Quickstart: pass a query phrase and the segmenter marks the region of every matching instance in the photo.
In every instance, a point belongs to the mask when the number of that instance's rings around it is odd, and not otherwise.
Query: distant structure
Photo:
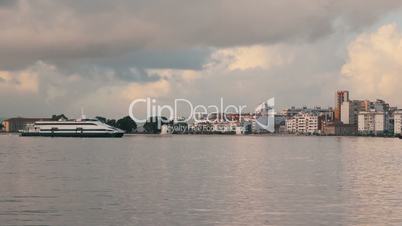
[[[385,112],[381,111],[377,111],[374,109],[370,110],[372,111],[364,112],[360,112],[358,116],[358,132],[364,135],[382,135],[386,130],[386,119]]]
[[[241,135],[246,134],[281,133],[304,134],[308,135],[312,134],[334,136],[364,135],[383,136],[402,135],[402,110],[392,106],[384,100],[378,99],[374,101],[366,100],[351,100],[349,91],[344,90],[335,92],[335,104],[334,108],[308,107],[292,107],[276,113],[267,101],[257,107],[253,113],[223,113],[199,114],[195,115],[195,120],[192,124],[188,124],[184,118],[178,118],[162,128],[162,134],[184,134],[188,133],[193,134],[236,134]],[[17,132],[23,129],[27,124],[31,124],[37,121],[65,121],[69,119],[64,115],[54,115],[50,118],[23,118],[21,117],[6,119],[2,122],[4,132]],[[266,129],[264,125],[273,125],[275,129],[271,131]]]
[[[396,107],[389,107],[391,105],[382,100],[378,99],[373,102],[367,100],[363,101],[360,101],[360,106],[358,114],[358,132],[363,135],[386,135],[384,134],[390,135],[394,134],[394,127],[397,126],[395,122],[395,116],[398,122],[398,115]]]
[[[334,119],[334,112],[332,108],[325,108],[317,107],[311,108],[305,107],[297,108],[293,106],[291,108],[283,110],[280,114],[288,118],[295,116],[301,112],[308,113],[317,114],[315,115],[321,116],[327,121],[333,121]]]
[[[3,123],[3,131],[12,133],[13,132],[17,132],[20,130],[24,129],[27,124],[31,124],[37,121],[47,121],[51,119],[47,118],[27,118],[17,117],[15,118],[11,118],[3,120],[2,125]]]
[[[52,118],[27,118],[19,117],[11,118],[3,120],[2,125],[3,123],[3,131],[6,132],[11,132],[9,133],[17,132],[20,130],[24,129],[27,124],[32,124],[38,121],[53,121],[68,120],[66,116],[62,115],[53,115]]]
[[[320,134],[322,130],[322,126],[328,122],[334,121],[334,112],[332,108],[326,108],[316,107],[312,108],[304,107],[300,108],[293,107],[284,110],[280,113],[285,119],[285,133],[308,134]],[[283,131],[280,126],[278,131]]]
[[[343,124],[352,125],[356,125],[357,127],[358,119],[358,114],[361,110],[365,111],[365,109],[362,109],[362,102],[357,100],[351,100],[353,101],[348,100],[350,101],[346,101],[341,104],[341,112],[340,116],[341,120],[340,120]]]
[[[286,120],[286,128],[288,133],[303,134],[315,134],[319,132],[319,118],[317,114],[304,112],[299,112],[298,114]]]
[[[335,95],[335,111],[334,115],[335,117],[335,121],[341,121],[341,106],[343,102],[348,102],[350,100],[349,97],[349,91],[337,91]]]
[[[363,100],[351,100],[350,98],[349,91],[337,91],[335,97],[335,112],[334,123],[328,123],[324,126],[330,127],[326,129],[322,131],[331,133],[335,130],[336,135],[347,135],[357,133],[357,132],[362,135],[381,135],[393,133],[394,129],[394,121],[393,112],[397,110],[384,101],[379,99],[375,101]]]
[[[333,121],[331,122],[327,122],[323,123],[321,134],[321,135],[332,136],[348,136],[357,135],[357,130],[355,126],[353,125],[349,125],[341,123],[343,122],[337,121]]]
[[[396,111],[395,111],[393,116],[394,118],[394,134],[397,135],[401,135],[402,133],[402,110],[398,110]]]

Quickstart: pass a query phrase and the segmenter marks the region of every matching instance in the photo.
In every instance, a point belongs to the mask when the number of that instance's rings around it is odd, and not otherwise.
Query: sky
[[[185,98],[196,104],[217,104],[222,96],[226,104],[254,106],[274,96],[278,108],[294,106],[333,106],[335,90],[350,90],[352,99],[382,99],[402,108],[402,0],[367,1],[363,0],[254,0],[243,1],[223,0],[85,0],[0,0],[0,117],[18,116],[41,117],[63,113],[73,117],[79,116],[82,107],[89,116],[121,117],[128,114],[128,106],[134,99],[149,97],[156,98],[159,104],[172,104],[175,98]],[[138,115],[145,110],[138,108]]]

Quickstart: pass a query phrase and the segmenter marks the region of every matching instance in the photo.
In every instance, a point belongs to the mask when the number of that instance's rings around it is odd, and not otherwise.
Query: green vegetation
[[[115,119],[108,119],[104,117],[100,116],[97,116],[96,119],[113,127],[119,128],[119,129],[123,130],[128,133],[132,133],[136,131],[137,127],[137,125],[135,121],[133,120],[128,116],[126,116],[116,121]]]
[[[130,118],[132,117],[127,116],[122,118],[116,121],[116,127],[125,131],[128,133],[131,133],[136,131],[137,127],[137,125],[135,121]]]
[[[170,123],[166,123],[167,119],[168,118],[162,117],[150,117],[147,121],[143,126],[145,133],[152,134],[157,134],[161,132],[161,130],[162,129],[158,128],[158,122],[162,123],[159,125],[163,125],[168,124]]]
[[[68,118],[63,114],[59,115],[52,115],[51,120],[53,121],[68,120]]]

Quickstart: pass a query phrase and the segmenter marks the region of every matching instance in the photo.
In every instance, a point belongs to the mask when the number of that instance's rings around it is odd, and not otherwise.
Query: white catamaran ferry
[[[124,135],[124,131],[114,127],[108,125],[96,119],[86,119],[84,115],[81,119],[73,120],[47,121],[38,121],[32,124],[28,124],[25,129],[20,131],[21,136],[36,136],[59,137],[121,137]]]

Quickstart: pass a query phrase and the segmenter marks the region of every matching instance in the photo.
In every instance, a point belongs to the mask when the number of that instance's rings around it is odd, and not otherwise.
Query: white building
[[[309,134],[318,133],[319,131],[318,125],[319,119],[319,117],[315,114],[301,112],[296,115],[286,120],[286,128],[287,132],[292,133]]]
[[[386,114],[383,112],[377,112],[373,110],[374,111],[364,112],[360,112],[358,115],[358,129],[359,133],[366,134],[375,134],[375,135],[384,133],[386,129]]]
[[[347,124],[352,124],[351,121],[351,119],[354,117],[351,115],[352,109],[351,111],[352,106],[350,105],[352,105],[350,101],[346,101],[341,104],[341,115],[340,113],[342,123]]]
[[[361,109],[361,101],[355,100],[351,101],[346,101],[341,104],[341,122],[344,124],[357,125],[358,123],[358,114]]]
[[[394,114],[394,134],[399,135],[397,134],[402,134],[402,110],[397,110]]]

